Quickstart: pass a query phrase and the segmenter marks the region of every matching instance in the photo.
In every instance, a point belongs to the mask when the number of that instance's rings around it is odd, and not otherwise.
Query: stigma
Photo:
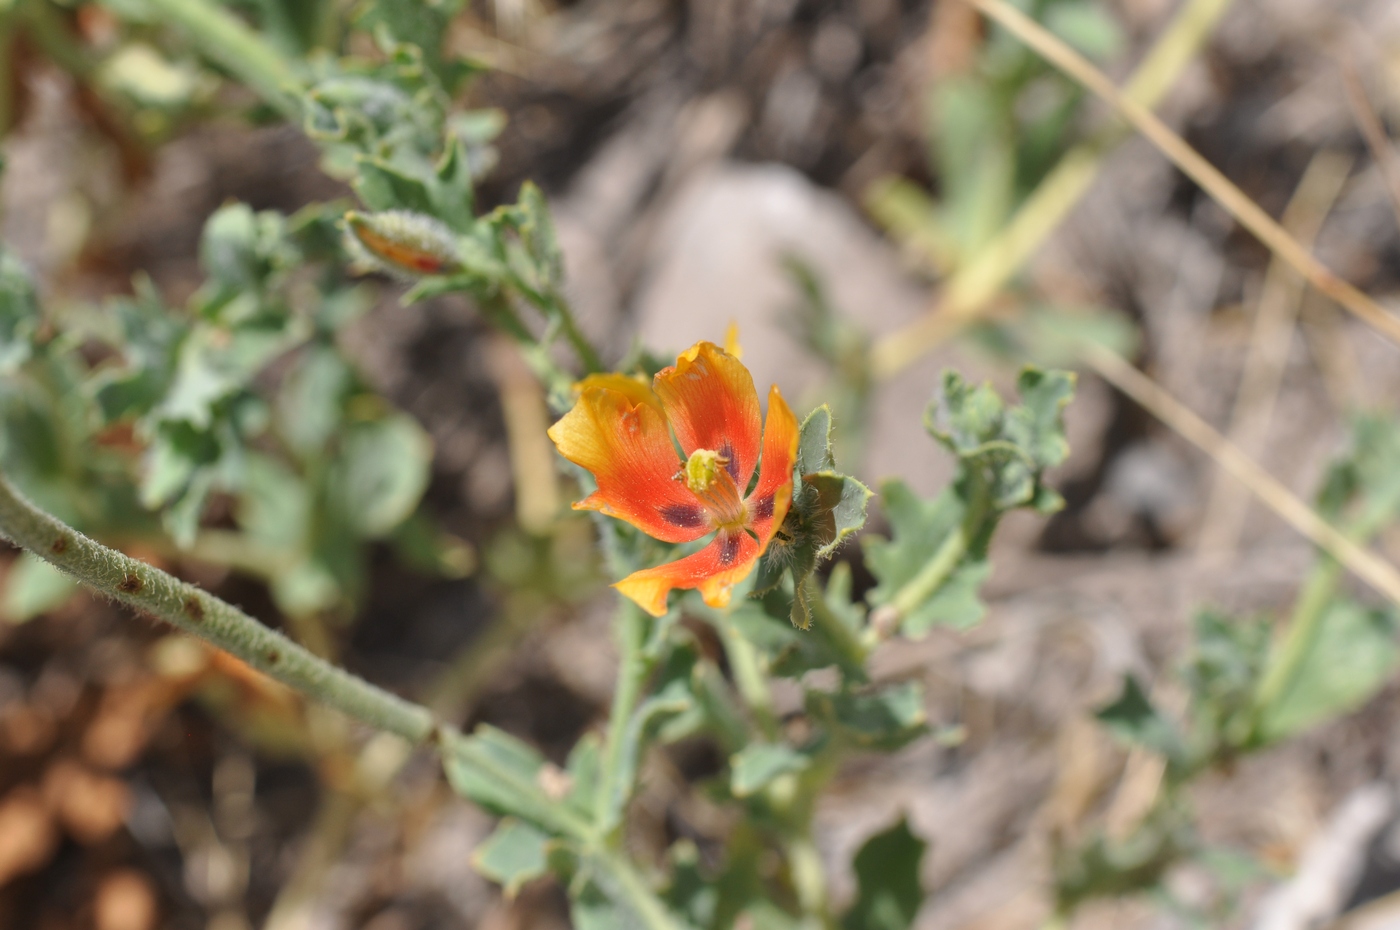
[[[736,527],[744,525],[747,519],[746,509],[741,499],[739,490],[728,468],[730,458],[714,450],[697,449],[689,457],[682,471],[677,477],[685,481],[687,488],[705,505],[717,527]]]

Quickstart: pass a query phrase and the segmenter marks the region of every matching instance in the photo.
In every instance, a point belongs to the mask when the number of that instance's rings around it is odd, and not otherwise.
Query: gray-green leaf
[[[927,844],[910,831],[906,820],[902,819],[887,830],[868,839],[856,856],[854,866],[859,888],[857,899],[842,920],[843,930],[908,930],[924,898],[919,876],[921,862]]]
[[[524,884],[548,873],[547,845],[550,839],[546,834],[531,826],[511,818],[502,820],[492,835],[475,850],[472,856],[472,865],[483,876],[502,885],[507,897],[513,897]]]

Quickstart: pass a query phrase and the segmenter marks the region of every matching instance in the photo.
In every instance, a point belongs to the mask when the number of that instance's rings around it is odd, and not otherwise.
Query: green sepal
[[[832,446],[832,422],[830,408],[824,405],[810,413],[801,426],[795,470],[793,499],[788,513],[760,561],[753,593],[761,595],[777,590],[786,575],[791,575],[793,595],[790,610],[790,621],[795,628],[806,631],[811,627],[809,579],[821,563],[831,558],[844,541],[858,532],[865,525],[868,502],[873,493],[858,480],[836,471]]]

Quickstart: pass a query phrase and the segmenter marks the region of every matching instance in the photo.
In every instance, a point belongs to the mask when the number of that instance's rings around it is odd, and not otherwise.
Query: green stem
[[[772,696],[756,650],[750,641],[737,630],[727,615],[717,612],[715,625],[725,650],[737,689],[755,722],[768,740],[775,740],[779,731],[778,719],[774,709]]]
[[[894,612],[899,622],[929,598],[944,584],[968,551],[968,532],[964,523],[948,536],[933,556],[918,573],[901,587],[890,601],[890,607]]]
[[[689,923],[678,919],[657,896],[644,879],[629,861],[617,853],[605,849],[593,851],[591,859],[606,879],[611,891],[619,897],[624,898],[632,910],[644,923],[647,930],[691,930]]]
[[[786,852],[794,889],[798,899],[798,903],[804,914],[809,916],[822,927],[830,926],[830,912],[827,893],[827,880],[820,856],[809,830],[804,831],[786,843]]]
[[[234,655],[256,669],[367,724],[399,735],[415,743],[425,742],[434,731],[435,722],[429,710],[398,697],[320,659],[285,636],[266,627],[233,606],[158,569],[101,545],[28,502],[0,473],[0,534],[97,590],[140,611],[159,618]]]
[[[610,833],[618,826],[629,789],[623,782],[624,756],[627,750],[627,737],[631,719],[637,705],[649,668],[643,649],[648,623],[640,609],[624,598],[619,608],[617,633],[620,656],[617,683],[610,715],[602,763],[595,819],[604,836]]]
[[[1343,573],[1342,565],[1328,557],[1312,574],[1297,601],[1283,641],[1280,645],[1276,661],[1270,662],[1256,692],[1255,707],[1261,711],[1273,705],[1289,687],[1316,641],[1324,618]]]
[[[818,590],[809,594],[808,603],[817,621],[818,630],[845,660],[848,667],[863,674],[864,664],[869,654],[869,648],[861,639],[857,632],[833,612],[826,600],[824,592]],[[800,583],[804,586],[809,585],[816,586],[817,582],[810,578]]]
[[[145,0],[162,21],[172,23],[189,35],[207,57],[225,68],[234,76],[289,119],[296,120],[301,116],[296,96],[305,88],[292,65],[260,35],[222,7],[204,0]]]
[[[958,528],[945,539],[933,556],[920,571],[897,591],[886,608],[894,613],[894,624],[874,624],[877,633],[881,633],[880,626],[887,626],[891,635],[907,616],[935,594],[957,568],[968,552],[972,540],[982,535],[988,528],[985,523],[990,520],[994,524],[998,517],[992,502],[987,476],[973,463],[966,476],[968,505]]]
[[[1258,687],[1255,698],[1256,712],[1270,707],[1287,691],[1316,642],[1324,618],[1345,572],[1345,567],[1333,558],[1324,556],[1312,572],[1296,603],[1283,640],[1277,651],[1277,661],[1270,662]],[[1400,501],[1387,496],[1375,500],[1343,530],[1345,537],[1361,544],[1366,543],[1393,519]]]
[[[551,293],[545,296],[550,311],[556,315],[559,320],[565,337],[578,355],[583,365],[585,375],[604,371],[605,367],[596,350],[578,327],[576,320],[568,303],[555,294]]]

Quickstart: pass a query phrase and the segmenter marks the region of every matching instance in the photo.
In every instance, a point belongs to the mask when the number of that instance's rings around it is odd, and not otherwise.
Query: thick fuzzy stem
[[[436,729],[431,711],[383,690],[323,660],[281,634],[266,627],[237,608],[154,567],[106,547],[74,530],[25,499],[4,475],[0,474],[0,534],[84,583],[133,608],[159,618],[231,654],[272,677],[359,720],[417,743],[425,741]]]

